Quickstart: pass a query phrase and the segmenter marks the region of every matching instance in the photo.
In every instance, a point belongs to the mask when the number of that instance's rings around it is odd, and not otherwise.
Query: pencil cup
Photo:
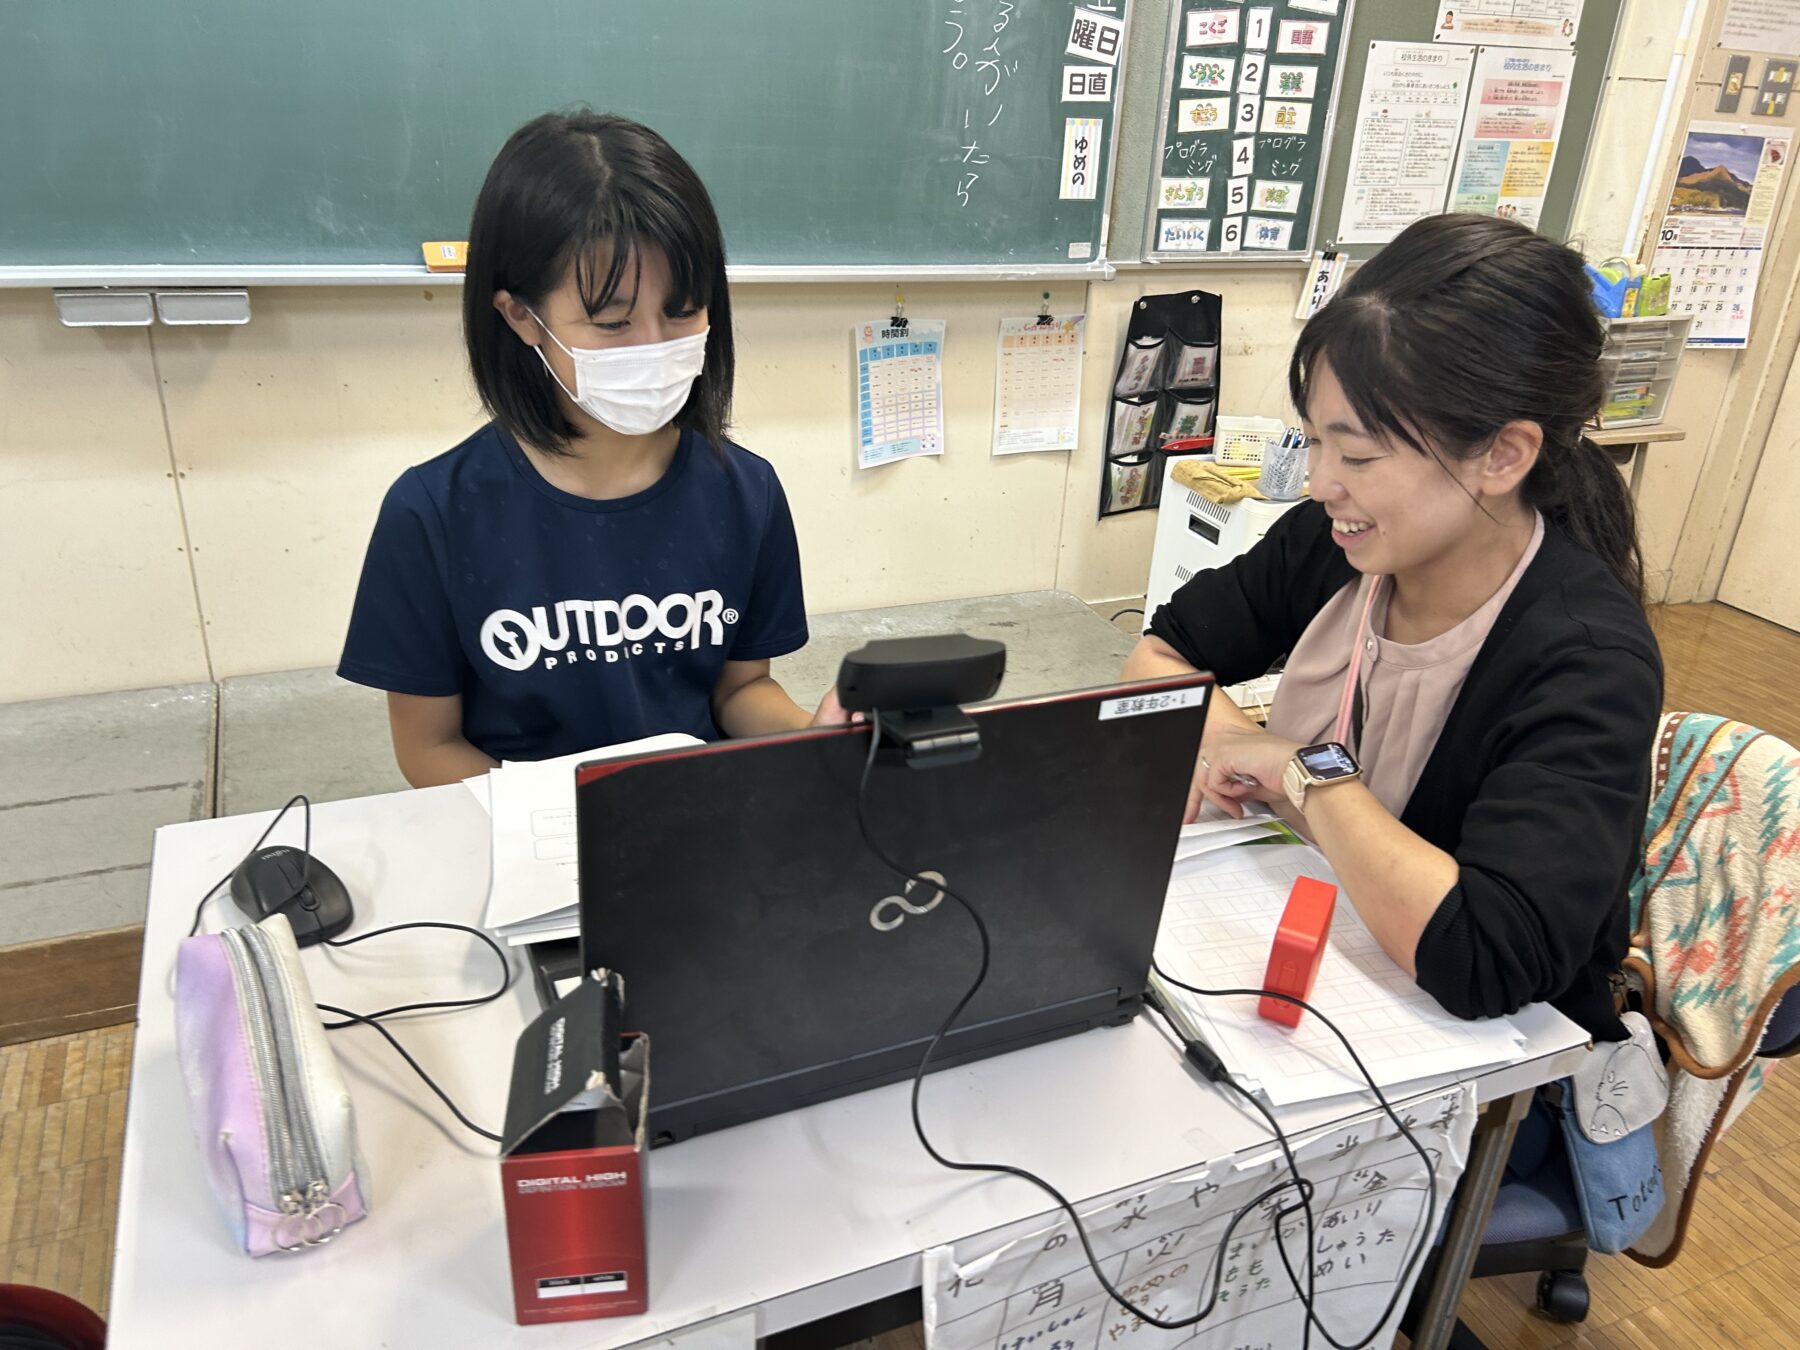
[[[1269,437],[1265,444],[1257,486],[1265,497],[1274,501],[1295,501],[1303,494],[1308,452],[1304,444],[1293,444],[1294,436]]]

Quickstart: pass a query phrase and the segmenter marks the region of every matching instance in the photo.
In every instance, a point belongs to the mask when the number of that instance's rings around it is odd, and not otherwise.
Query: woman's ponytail
[[[1634,503],[1623,479],[1607,451],[1584,434],[1575,435],[1572,444],[1552,445],[1547,438],[1526,487],[1532,503],[1573,541],[1601,559],[1641,607],[1645,601],[1645,584]]]

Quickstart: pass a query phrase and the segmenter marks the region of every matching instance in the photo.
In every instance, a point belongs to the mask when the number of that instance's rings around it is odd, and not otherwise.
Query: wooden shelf
[[[1686,434],[1683,429],[1662,424],[1648,424],[1640,426],[1625,426],[1589,430],[1584,433],[1588,439],[1599,445],[1606,447],[1630,446],[1642,444],[1669,442],[1684,439]]]

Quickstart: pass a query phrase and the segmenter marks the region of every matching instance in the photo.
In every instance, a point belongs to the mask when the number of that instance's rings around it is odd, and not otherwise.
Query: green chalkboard
[[[733,263],[777,265],[1065,265],[1099,259],[1115,100],[1065,101],[1065,64],[1116,71],[1103,53],[1067,55],[1078,9],[1073,0],[392,0],[61,0],[8,6],[0,43],[0,80],[9,113],[0,124],[0,268],[121,265],[292,266],[331,268],[419,263],[421,241],[464,238],[479,179],[508,132],[539,112],[583,103],[654,125],[691,159],[715,197]],[[1071,118],[1083,121],[1092,197],[1064,199],[1065,137]],[[1124,4],[1098,0],[1086,23],[1116,22]]]
[[[1295,255],[1310,251],[1325,148],[1330,142],[1338,66],[1349,1],[1297,0],[1262,5],[1224,0],[1181,0],[1173,5],[1160,108],[1161,153],[1151,170],[1147,256],[1167,260],[1191,260],[1224,254]]]

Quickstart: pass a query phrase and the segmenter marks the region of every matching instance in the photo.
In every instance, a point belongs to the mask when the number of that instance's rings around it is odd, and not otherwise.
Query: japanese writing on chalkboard
[[[942,52],[954,72],[969,72],[968,80],[956,82],[961,98],[957,170],[953,195],[960,207],[967,207],[982,177],[980,168],[991,161],[991,152],[983,149],[980,133],[999,124],[1005,112],[1005,86],[1019,71],[1019,62],[1005,55],[1005,36],[1017,9],[1017,0],[941,0]]]

